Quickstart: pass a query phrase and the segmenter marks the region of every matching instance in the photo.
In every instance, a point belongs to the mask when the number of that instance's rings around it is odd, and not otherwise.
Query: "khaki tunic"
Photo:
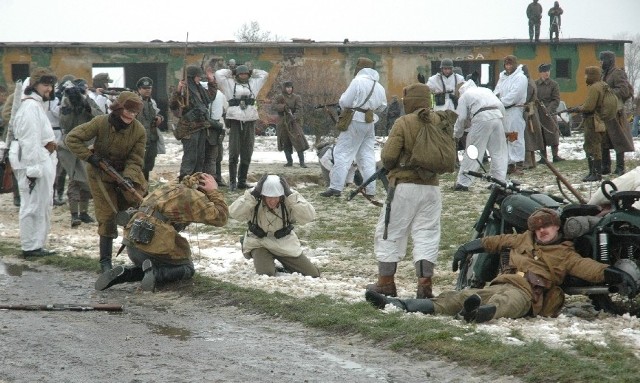
[[[84,161],[93,153],[109,161],[112,165],[123,177],[131,179],[140,194],[144,194],[148,186],[143,174],[142,169],[146,139],[145,129],[139,121],[133,120],[129,127],[118,132],[108,121],[109,115],[101,115],[84,124],[78,126],[68,133],[65,142],[68,149],[80,159]],[[139,202],[129,193],[120,191],[115,180],[105,173],[91,165],[87,163],[86,167],[90,189],[94,199],[96,218],[99,224],[98,231],[100,235],[114,238],[118,236],[115,221],[116,210],[125,210],[129,207],[136,206]],[[95,139],[93,152],[87,147],[86,142]]]
[[[309,145],[304,135],[302,127],[303,125],[302,115],[303,109],[302,99],[299,95],[294,93],[290,94],[282,93],[276,99],[275,104],[275,108],[280,117],[278,125],[277,134],[278,138],[277,143],[279,151],[291,151],[293,149],[297,152],[309,149]],[[286,111],[286,106],[293,113],[293,122],[290,115]]]
[[[537,94],[539,101],[546,107],[542,108],[538,102],[537,109],[538,115],[540,122],[545,146],[558,146],[560,134],[558,125],[555,116],[551,117],[548,117],[544,109],[546,108],[546,112],[552,114],[556,112],[560,101],[560,96],[558,83],[550,79],[545,80],[540,79],[536,80]]]
[[[604,139],[603,144],[603,148],[608,149],[614,149],[617,153],[626,152],[632,152],[635,150],[630,130],[628,127],[628,122],[624,107],[624,101],[632,97],[632,90],[629,86],[628,78],[624,70],[618,68],[614,68],[605,73],[602,78],[609,86],[618,99],[618,118],[613,120],[605,121],[607,129],[607,134]]]
[[[604,281],[604,270],[609,266],[589,258],[584,258],[575,251],[572,242],[568,241],[553,245],[537,245],[534,240],[535,234],[529,231],[521,234],[509,234],[486,237],[482,239],[483,246],[488,253],[499,253],[501,249],[511,248],[509,256],[509,273],[503,272],[492,281],[490,285],[503,284],[509,284],[517,287],[531,298],[533,315],[538,315],[544,309],[544,313],[556,313],[562,304],[562,299],[557,299],[555,287],[560,286],[568,274],[591,282],[600,283]],[[532,272],[550,282],[541,299],[535,300],[531,284],[521,275],[527,272]],[[554,294],[552,301],[548,293]]]
[[[588,86],[587,95],[584,102],[580,108],[580,110],[583,114],[584,141],[583,148],[588,157],[598,160],[602,160],[602,140],[605,134],[604,132],[596,132],[596,123],[603,124],[601,117],[601,110],[603,105],[603,101],[606,83],[600,81]]]
[[[405,166],[409,161],[414,150],[421,150],[425,148],[416,145],[416,139],[421,128],[424,124],[419,118],[416,110],[415,112],[399,117],[395,122],[381,153],[381,158],[383,166],[389,171],[388,177],[392,184],[401,183],[409,183],[438,186],[439,184],[439,179],[437,174],[423,171],[413,167]],[[431,121],[429,124],[435,127],[440,121],[440,117],[435,113],[431,111],[430,114]],[[451,125],[451,135],[453,138],[453,128]]]

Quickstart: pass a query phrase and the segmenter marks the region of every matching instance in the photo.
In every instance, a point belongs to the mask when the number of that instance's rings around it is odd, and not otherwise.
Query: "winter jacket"
[[[502,119],[504,115],[504,107],[498,98],[494,95],[490,89],[482,87],[478,87],[469,83],[460,87],[460,96],[456,112],[458,116],[454,128],[454,137],[458,138],[462,138],[466,125],[466,120],[478,122],[486,121],[494,119]],[[483,111],[479,110],[487,109]]]
[[[527,18],[531,21],[537,22],[539,23],[541,19],[543,10],[541,4],[532,2],[527,6],[526,13]]]
[[[527,93],[528,81],[522,70],[522,65],[518,65],[512,74],[507,74],[505,70],[500,73],[498,82],[495,88],[494,92],[500,99],[506,110],[519,105],[525,104]]]
[[[434,110],[455,110],[455,108],[451,95],[455,95],[457,86],[465,82],[464,77],[456,73],[452,73],[449,77],[445,77],[442,73],[437,73],[429,78],[426,84],[430,89],[433,94],[445,93],[445,101],[444,105],[435,105]]]
[[[256,103],[258,94],[268,78],[268,72],[258,69],[253,69],[247,83],[243,83],[237,82],[235,77],[230,69],[221,69],[215,72],[215,76],[218,87],[225,95],[230,106],[227,111],[226,118],[230,120],[249,121],[257,121],[259,117]],[[245,101],[244,107],[238,104],[244,96],[248,100],[253,100],[250,102]]]
[[[274,233],[286,226],[286,219],[283,225],[282,211],[280,205],[272,211],[262,201],[258,201],[250,192],[254,189],[250,189],[232,203],[229,209],[230,216],[238,221],[251,222],[256,214],[257,224],[268,234],[264,237],[260,238],[248,230],[245,234],[242,243],[242,250],[246,258],[250,258],[250,254],[253,249],[264,248],[276,256],[291,257],[298,257],[302,252],[302,248],[295,231],[280,239],[275,238]],[[292,194],[284,198],[284,208],[291,224],[303,225],[315,220],[315,208],[296,191],[292,191]],[[256,213],[256,207],[259,203],[258,209]]]
[[[513,285],[523,290],[532,300],[533,315],[538,315],[545,304],[548,292],[561,285],[566,277],[570,275],[592,282],[599,283],[604,281],[604,270],[609,266],[591,259],[583,257],[575,251],[572,242],[566,241],[550,245],[541,245],[534,242],[535,234],[529,231],[519,234],[508,234],[486,237],[482,238],[482,244],[485,250],[490,253],[498,253],[503,249],[510,248],[508,268],[491,281],[491,285],[505,283]],[[523,275],[528,272],[534,273],[548,283],[545,288],[545,294],[539,301],[534,301],[534,294],[532,286]],[[556,312],[559,307],[551,308],[545,307],[546,312]],[[561,300],[554,303],[561,306],[563,302]]]
[[[382,112],[386,109],[387,105],[385,89],[379,82],[379,76],[378,72],[370,68],[363,68],[357,74],[348,87],[339,99],[339,106],[342,108],[359,108],[376,112]],[[355,110],[352,121],[365,122],[365,113]],[[373,92],[367,102],[362,105],[365,100],[371,91],[374,86]],[[373,119],[373,123],[378,122],[379,118],[374,112]]]

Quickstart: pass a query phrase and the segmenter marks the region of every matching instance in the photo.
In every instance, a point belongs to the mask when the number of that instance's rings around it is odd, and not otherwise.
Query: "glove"
[[[452,271],[456,272],[460,267],[466,259],[467,254],[480,252],[484,250],[481,239],[476,239],[469,242],[459,247],[459,248],[454,255],[452,266]]]
[[[86,161],[95,167],[99,169],[100,169],[100,163],[102,160],[103,159],[99,156],[95,154],[93,154],[89,156]]]
[[[292,194],[291,188],[286,180],[286,179],[281,176],[280,177],[280,182],[283,187],[285,197],[287,197]]]
[[[417,76],[417,79],[419,83],[425,84],[426,82],[425,76],[421,73],[420,72]]]
[[[253,198],[259,199],[261,198],[261,194],[264,182],[266,181],[268,175],[264,174],[259,181],[258,181],[253,189],[253,190],[249,193],[255,197]]]
[[[630,297],[634,297],[637,293],[637,286],[636,282],[631,275],[624,271],[615,267],[609,267],[604,270],[604,274],[605,282],[609,285],[617,285],[618,289],[619,289],[618,293],[622,295],[626,295]]]

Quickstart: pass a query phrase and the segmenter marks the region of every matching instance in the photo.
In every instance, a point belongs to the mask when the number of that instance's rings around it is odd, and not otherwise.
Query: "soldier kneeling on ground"
[[[213,176],[205,173],[196,173],[182,179],[181,183],[163,185],[145,197],[139,208],[128,210],[125,220],[123,244],[127,246],[128,255],[135,266],[118,266],[102,274],[95,283],[95,290],[103,290],[120,283],[141,281],[141,288],[146,291],[154,291],[157,284],[190,279],[195,272],[188,240],[178,233],[192,222],[203,223],[219,227],[226,225],[228,214],[228,207]]]

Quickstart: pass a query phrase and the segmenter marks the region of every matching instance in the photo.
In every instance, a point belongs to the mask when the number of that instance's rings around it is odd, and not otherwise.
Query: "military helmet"
[[[451,59],[447,58],[446,58],[441,61],[440,66],[441,70],[443,68],[453,68],[453,62]]]
[[[143,77],[139,79],[136,84],[136,88],[149,88],[153,86],[153,81],[151,78],[147,77]]]
[[[238,65],[235,72],[236,75],[243,74],[250,74],[250,72],[249,68],[245,65]]]
[[[278,175],[268,175],[266,179],[263,184],[261,194],[266,197],[278,197],[284,195],[284,188]]]
[[[198,76],[198,77],[202,77],[204,74],[203,70],[198,66],[194,65],[189,65],[188,67],[187,65],[186,71],[187,77],[191,77],[192,78]]]

